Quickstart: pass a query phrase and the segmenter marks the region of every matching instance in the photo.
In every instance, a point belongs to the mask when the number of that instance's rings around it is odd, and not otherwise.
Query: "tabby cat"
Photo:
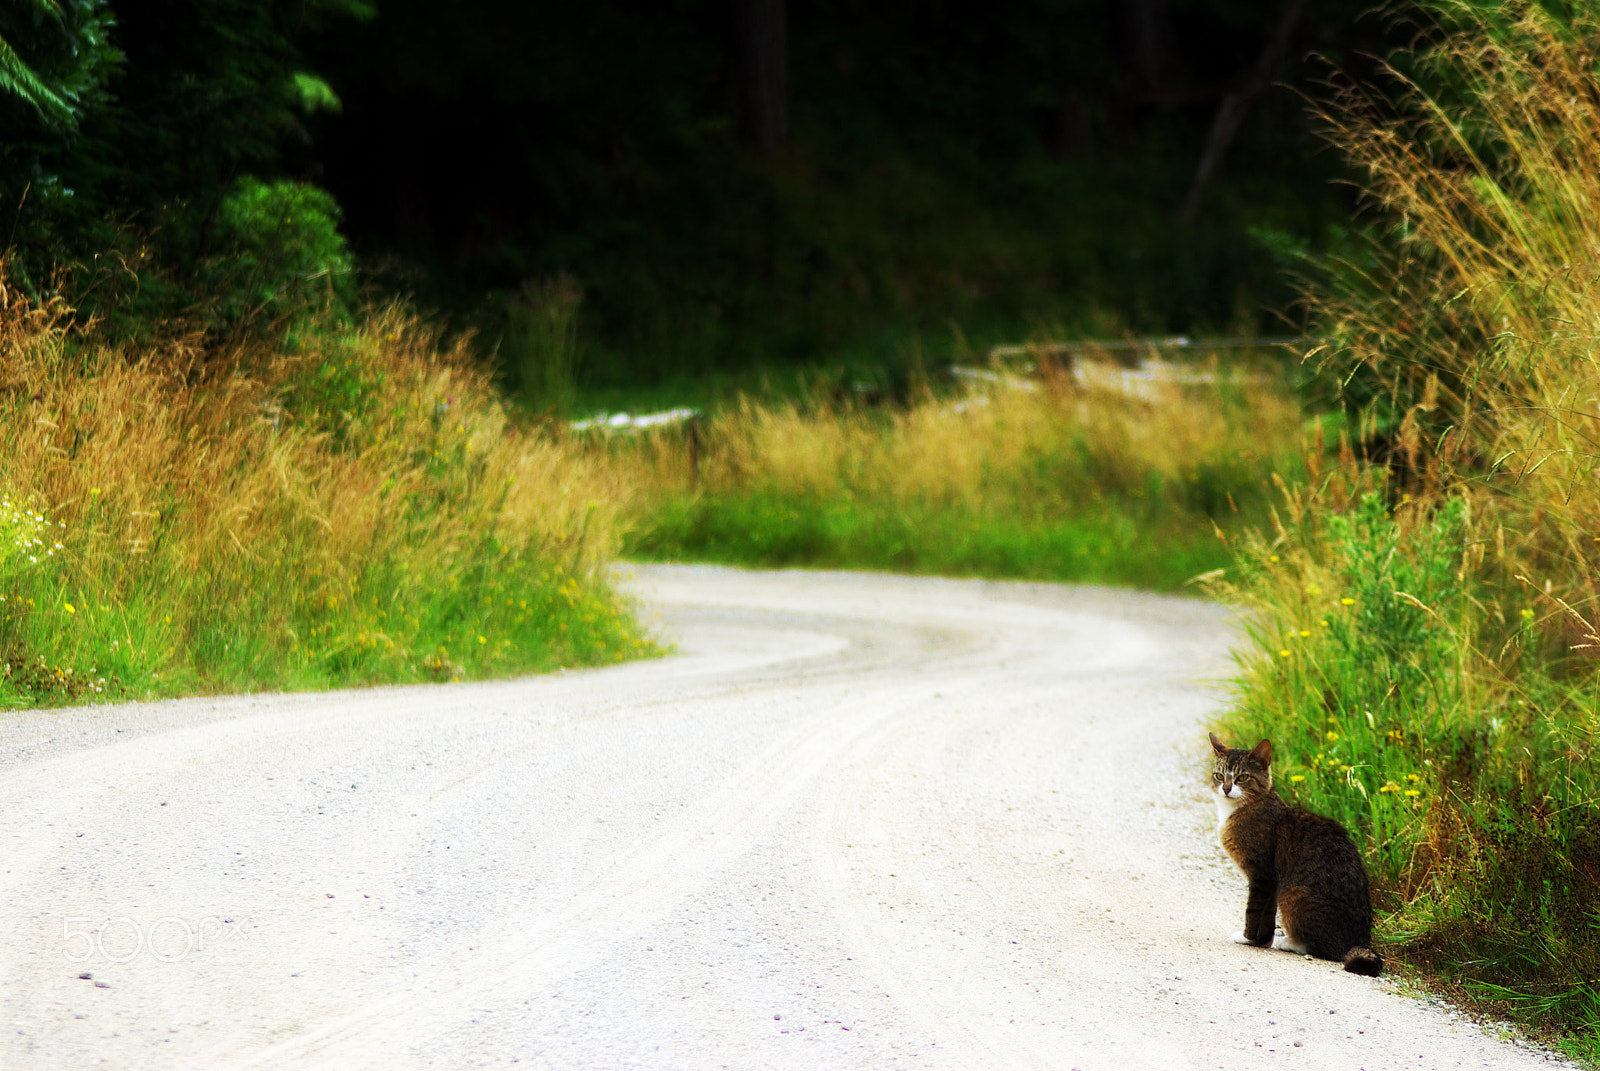
[[[1249,881],[1244,930],[1232,937],[1237,943],[1267,947],[1343,962],[1345,971],[1370,976],[1380,975],[1383,960],[1369,948],[1372,916],[1367,875],[1360,853],[1344,828],[1332,819],[1287,806],[1272,787],[1270,740],[1263,740],[1251,750],[1228,748],[1212,733],[1209,737],[1217,759],[1211,782],[1220,817],[1220,842]],[[1285,934],[1274,942],[1275,916],[1279,917]]]

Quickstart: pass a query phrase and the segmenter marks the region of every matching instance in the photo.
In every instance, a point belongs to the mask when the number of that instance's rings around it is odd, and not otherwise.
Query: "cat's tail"
[[[1374,978],[1382,973],[1383,961],[1379,955],[1366,946],[1353,946],[1346,954],[1343,962],[1345,971]]]

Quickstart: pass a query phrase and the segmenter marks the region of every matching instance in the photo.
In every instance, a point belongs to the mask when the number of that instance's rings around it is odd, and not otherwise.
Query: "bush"
[[[1396,949],[1467,992],[1558,1033],[1568,1051],[1600,1059],[1600,779],[1593,764],[1600,735],[1600,621],[1600,456],[1592,445],[1600,419],[1600,337],[1593,252],[1600,244],[1600,86],[1592,59],[1600,48],[1600,14],[1580,4],[1561,13],[1527,2],[1505,5],[1436,3],[1437,20],[1413,60],[1408,93],[1390,101],[1352,93],[1332,119],[1336,138],[1366,171],[1371,201],[1384,211],[1363,269],[1346,266],[1319,300],[1334,339],[1322,363],[1366,428],[1384,430],[1384,469],[1367,468],[1349,448],[1340,466],[1290,494],[1279,526],[1252,543],[1240,566],[1241,596],[1257,610],[1229,732],[1282,740],[1280,782],[1290,794],[1346,819],[1366,841],[1389,910],[1381,929]]]
[[[137,697],[194,691],[448,679],[614,661],[652,650],[603,573],[617,546],[616,487],[578,453],[511,428],[487,376],[399,305],[369,312],[351,326],[302,324],[295,353],[251,339],[201,367],[171,351],[109,342],[72,323],[65,307],[31,305],[8,292],[0,303],[0,384],[26,384],[24,390],[0,390],[0,469],[5,481],[0,523],[0,706],[61,701],[100,692]]]
[[[201,264],[200,281],[202,292],[210,296],[209,311],[222,324],[235,325],[263,319],[276,320],[314,308],[347,309],[353,294],[350,257],[338,226],[340,211],[331,194],[315,186],[284,180],[267,182],[248,176],[237,181],[220,203],[214,226],[213,253]]]
[[[710,418],[687,435],[663,435],[639,445],[610,444],[606,453],[641,491],[631,510],[630,552],[660,558],[693,558],[749,564],[831,566],[1137,584],[1173,589],[1227,561],[1227,548],[1217,534],[1262,516],[1273,468],[1291,470],[1299,464],[1302,425],[1298,406],[1278,383],[1224,381],[1197,387],[1156,386],[1142,397],[1093,380],[1081,384],[1060,369],[1031,383],[1011,375],[1012,387],[943,397],[926,392],[906,409],[864,409],[822,398],[808,405],[742,403]]]
[[[524,404],[535,411],[562,412],[572,401],[577,360],[577,315],[583,293],[569,277],[563,275],[547,281],[528,281],[504,300],[505,322],[498,353],[508,379]]]

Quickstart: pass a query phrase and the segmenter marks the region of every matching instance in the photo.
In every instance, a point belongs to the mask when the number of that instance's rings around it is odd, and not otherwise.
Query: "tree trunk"
[[[1223,95],[1189,190],[1179,214],[1180,219],[1186,226],[1193,223],[1206,188],[1243,123],[1252,102],[1271,85],[1276,71],[1288,49],[1293,29],[1304,6],[1304,0],[1284,0],[1277,23],[1249,79],[1239,88]]]
[[[742,92],[745,133],[751,144],[766,156],[775,156],[784,148],[788,137],[788,51],[785,0],[740,0],[740,33],[743,64]]]

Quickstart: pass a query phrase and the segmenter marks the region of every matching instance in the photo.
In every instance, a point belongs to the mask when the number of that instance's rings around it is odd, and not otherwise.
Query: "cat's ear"
[[[1214,732],[1208,734],[1212,746],[1214,750],[1219,756],[1226,755],[1228,749],[1217,736]]]
[[[1270,739],[1262,739],[1252,750],[1250,755],[1263,766],[1270,766],[1272,758],[1273,749]]]

